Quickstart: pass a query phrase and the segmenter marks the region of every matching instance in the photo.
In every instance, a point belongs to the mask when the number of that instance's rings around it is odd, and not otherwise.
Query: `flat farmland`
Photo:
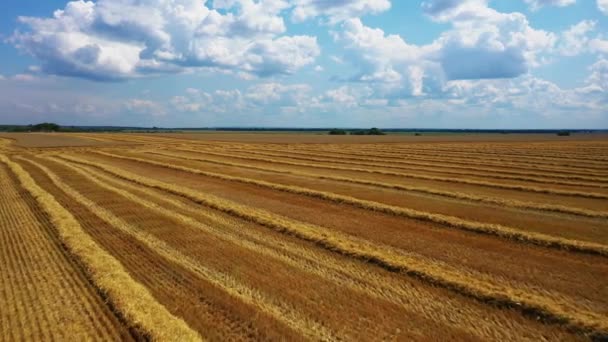
[[[559,137],[552,135],[466,135],[355,137],[335,137],[307,134],[176,133],[172,134],[0,134],[0,340],[173,340],[177,341],[274,340],[531,340],[608,340],[608,136],[596,134]]]

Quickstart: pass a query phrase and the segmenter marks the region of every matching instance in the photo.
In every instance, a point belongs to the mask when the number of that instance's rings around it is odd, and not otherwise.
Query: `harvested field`
[[[26,134],[14,133],[0,133],[0,139],[9,140],[14,147],[24,147],[28,148],[41,147],[64,147],[87,146],[95,146],[104,145],[105,141],[84,135],[53,133],[30,133]]]
[[[7,134],[0,137],[0,306],[0,340],[118,340],[141,339],[186,341],[195,340],[552,340],[568,341],[608,339],[608,140],[595,134],[564,137],[537,135],[470,135],[355,137],[284,134]]]

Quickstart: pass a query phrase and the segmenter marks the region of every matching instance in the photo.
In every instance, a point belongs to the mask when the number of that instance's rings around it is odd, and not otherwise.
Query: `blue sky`
[[[533,128],[608,128],[608,0],[425,0],[421,1],[367,0],[133,0],[62,1],[4,0],[0,7],[0,124],[26,124],[47,121],[63,124],[183,127],[241,126],[294,127]]]

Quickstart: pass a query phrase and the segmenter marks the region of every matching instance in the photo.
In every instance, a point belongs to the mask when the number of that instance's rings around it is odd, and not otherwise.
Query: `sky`
[[[99,0],[95,1],[25,0],[3,0],[0,5],[0,124],[28,124],[51,121],[64,125],[97,125],[159,127],[359,127],[525,129],[608,128],[608,0],[206,0]]]

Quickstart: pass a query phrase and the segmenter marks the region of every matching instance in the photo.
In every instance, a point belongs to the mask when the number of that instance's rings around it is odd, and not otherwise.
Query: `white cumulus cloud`
[[[590,71],[590,75],[587,80],[587,85],[591,87],[595,88],[602,92],[604,99],[608,100],[608,60],[604,58],[599,58],[589,69]]]
[[[597,6],[598,8],[603,14],[608,15],[608,0],[597,0]]]
[[[157,102],[145,99],[134,98],[128,100],[124,103],[124,107],[130,112],[141,114],[145,114],[155,116],[163,116],[167,114],[167,112],[163,105]]]
[[[443,33],[436,43],[442,46],[439,58],[448,79],[470,79],[515,77],[525,73],[531,68],[542,63],[540,55],[549,51],[556,44],[557,37],[553,33],[533,28],[524,14],[516,12],[510,13],[499,12],[487,6],[487,1],[480,0],[450,1],[426,2],[426,11],[435,21],[452,23],[452,29]],[[449,5],[437,6],[445,2],[449,2]],[[436,7],[429,7],[434,3]]]
[[[326,18],[330,24],[334,24],[351,18],[358,17],[368,14],[375,14],[386,11],[392,6],[389,0],[340,0],[336,1],[320,0],[293,0],[295,7],[292,13],[292,19],[296,22],[300,22],[320,16]]]
[[[290,6],[285,0],[230,0],[214,1],[212,9],[201,0],[100,0],[95,2],[79,0],[69,2],[64,9],[55,11],[51,18],[19,17],[20,22],[26,26],[26,30],[16,31],[10,40],[19,48],[39,59],[43,71],[52,74],[81,77],[99,80],[117,80],[142,76],[149,74],[170,72],[174,73],[196,68],[208,68],[260,76],[292,73],[306,64],[313,63],[320,51],[315,37],[303,35],[295,36],[283,35],[286,30],[281,12]]]
[[[424,97],[443,96],[447,82],[456,80],[507,79],[527,74],[529,70],[545,63],[547,58],[554,50],[559,37],[554,33],[533,28],[523,13],[503,13],[490,8],[486,0],[469,0],[463,1],[437,0],[423,2],[422,8],[432,20],[443,23],[447,23],[452,26],[430,44],[420,45],[409,43],[402,36],[387,34],[381,29],[368,27],[358,18],[348,19],[341,24],[340,29],[333,32],[334,39],[341,44],[345,51],[343,60],[347,61],[357,67],[357,72],[347,80],[372,84],[375,93],[390,98]]]
[[[589,41],[589,46],[591,50],[591,51],[606,54],[608,54],[608,39],[594,38]]]
[[[576,3],[576,0],[523,0],[530,6],[532,10],[537,10],[541,8],[541,7],[550,6],[564,7],[572,5]]]
[[[559,45],[559,51],[562,55],[569,56],[575,56],[587,51],[591,41],[589,34],[594,31],[597,24],[596,22],[589,20],[584,20],[574,25],[562,33]]]
[[[344,59],[356,65],[359,69],[358,73],[349,80],[353,81],[371,83],[375,84],[389,92],[402,92],[409,95],[418,95],[422,93],[421,84],[426,69],[435,69],[434,63],[428,60],[430,54],[438,48],[434,45],[420,46],[409,44],[398,35],[386,35],[383,30],[371,28],[364,25],[360,19],[350,19],[343,23],[340,31],[334,33],[334,38],[343,44],[347,54]]]
[[[211,92],[190,88],[186,90],[185,94],[176,96],[171,99],[170,104],[177,110],[182,112],[201,113],[259,113],[268,110],[275,109],[280,112],[286,109],[299,111],[309,108],[312,88],[308,85],[304,84],[286,84],[275,82],[266,82],[253,85],[243,90],[237,89],[232,89],[216,90]]]

